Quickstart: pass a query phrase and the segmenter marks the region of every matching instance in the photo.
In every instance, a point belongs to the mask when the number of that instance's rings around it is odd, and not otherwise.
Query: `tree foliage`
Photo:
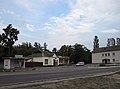
[[[3,52],[7,54],[4,56],[11,56],[12,54],[13,46],[14,44],[18,39],[19,30],[15,28],[12,27],[12,24],[10,24],[5,28],[3,28],[3,32],[4,31],[1,35],[0,33],[0,43],[2,47],[4,47],[3,51],[4,50]]]
[[[70,62],[76,63],[80,61],[84,61],[86,63],[91,63],[91,53],[89,49],[87,49],[84,45],[78,44],[74,44],[76,45],[71,46],[73,45],[63,45],[58,52],[58,54],[62,56],[66,56],[70,57]]]

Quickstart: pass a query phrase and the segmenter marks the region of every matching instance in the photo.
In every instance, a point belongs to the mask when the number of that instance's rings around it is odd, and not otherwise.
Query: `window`
[[[104,56],[104,54],[101,55]]]
[[[108,53],[108,56],[110,56],[110,53]]]
[[[107,53],[104,55],[107,56]]]
[[[113,56],[115,56],[115,53],[113,53]]]
[[[48,59],[45,59],[45,64],[48,64]]]
[[[15,64],[19,64],[19,60],[13,60]]]
[[[113,59],[113,62],[115,62],[115,59]]]

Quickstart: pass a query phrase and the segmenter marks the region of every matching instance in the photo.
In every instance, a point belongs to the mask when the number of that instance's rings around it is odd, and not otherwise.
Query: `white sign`
[[[10,69],[10,60],[9,59],[5,59],[4,62],[4,69]]]
[[[22,58],[24,56],[22,55],[15,55],[15,58]]]

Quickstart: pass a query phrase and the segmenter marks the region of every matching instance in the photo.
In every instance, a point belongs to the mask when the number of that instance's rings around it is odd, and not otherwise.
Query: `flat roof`
[[[30,58],[24,57],[19,57],[21,58],[15,57],[1,57],[4,59],[9,59],[20,60],[18,59],[23,60],[28,60]]]

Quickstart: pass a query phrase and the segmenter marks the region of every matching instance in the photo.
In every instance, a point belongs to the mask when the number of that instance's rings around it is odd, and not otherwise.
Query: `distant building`
[[[113,46],[107,47],[97,48],[93,50],[92,55],[92,63],[120,63],[120,45],[116,45],[118,46]]]

